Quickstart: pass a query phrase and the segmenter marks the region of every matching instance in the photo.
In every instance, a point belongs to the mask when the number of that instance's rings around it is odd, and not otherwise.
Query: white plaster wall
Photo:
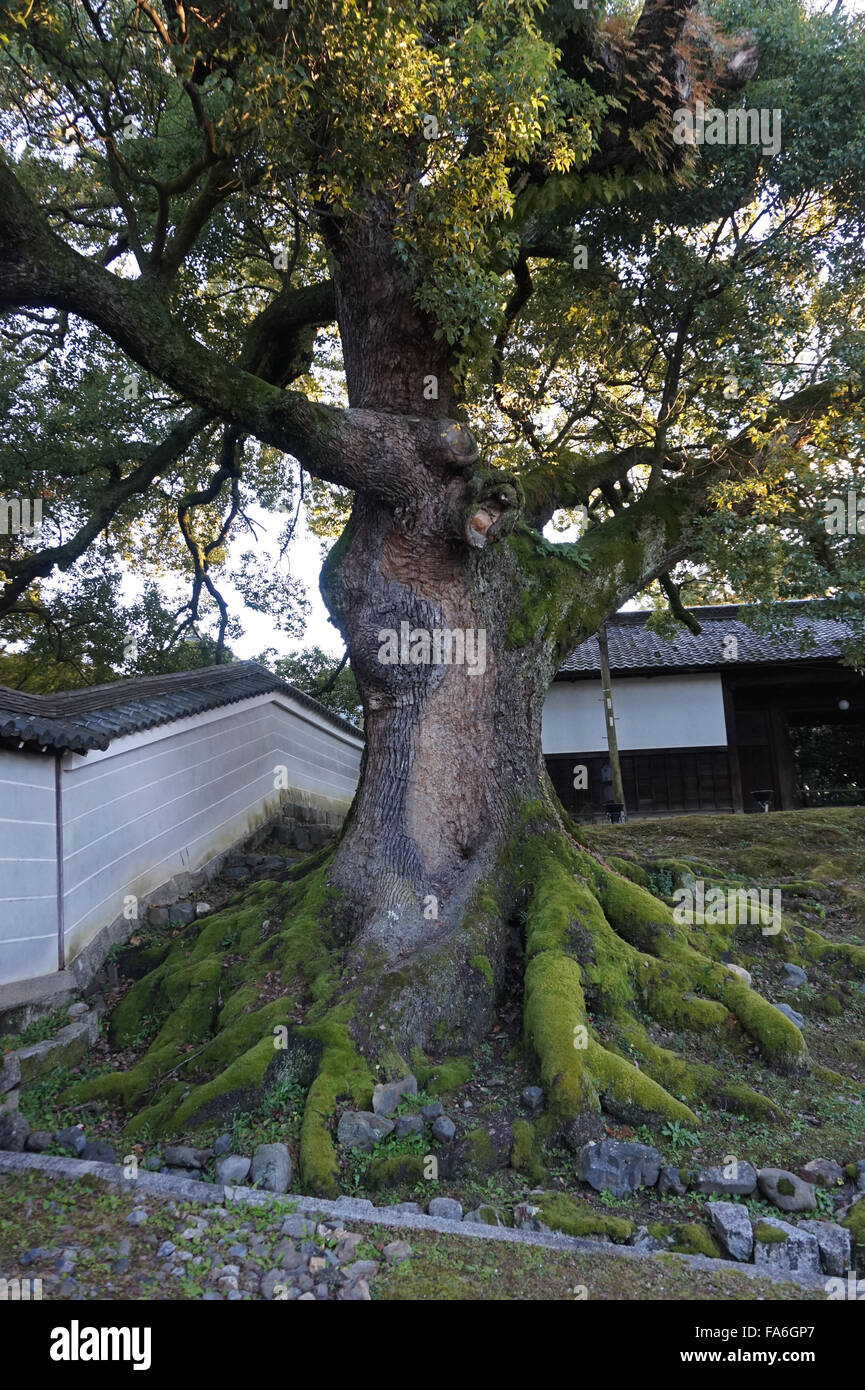
[[[52,757],[0,749],[0,983],[10,983],[57,971],[58,965],[55,793],[54,788],[55,763]]]
[[[612,691],[619,748],[622,752],[662,748],[697,747],[725,747],[727,743],[721,676],[717,673],[650,677],[612,677]],[[606,752],[607,744],[601,697],[601,678],[595,680],[555,681],[548,692],[543,714],[542,739],[544,754]]]
[[[145,897],[180,871],[193,871],[248,834],[279,809],[281,794],[274,784],[276,767],[284,767],[286,786],[346,807],[357,783],[362,740],[338,730],[290,697],[265,695],[115,742],[105,753],[64,759],[63,788],[64,858],[63,872],[66,957],[68,964],[102,927],[122,913],[128,896]]]

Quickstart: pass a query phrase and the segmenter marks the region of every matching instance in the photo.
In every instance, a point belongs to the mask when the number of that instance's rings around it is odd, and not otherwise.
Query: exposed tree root
[[[338,934],[340,914],[327,882],[331,855],[320,855],[293,884],[257,883],[232,905],[148,953],[151,969],[126,995],[110,1022],[115,1042],[147,1048],[129,1071],[101,1076],[76,1088],[75,1100],[116,1104],[130,1115],[125,1132],[142,1137],[189,1132],[250,1108],[286,1067],[309,1088],[301,1132],[301,1182],[306,1191],[335,1192],[339,1170],[330,1128],[341,1101],[368,1109],[375,1080],[413,1068],[425,1078],[430,1056],[465,1050],[474,1030],[489,1026],[502,985],[510,916],[525,923],[524,1037],[536,1057],[547,1098],[547,1132],[575,1124],[589,1135],[603,1111],[628,1123],[698,1122],[692,1106],[700,1100],[772,1121],[779,1118],[769,1100],[706,1063],[693,1064],[651,1039],[651,1024],[711,1037],[739,1056],[755,1044],[770,1067],[789,1074],[809,1065],[803,1035],[785,1016],[715,958],[729,942],[724,928],[681,927],[663,901],[576,844],[557,826],[530,808],[512,842],[502,848],[499,872],[475,890],[471,908],[455,931],[441,934],[422,955],[395,963],[370,959],[362,969]],[[807,932],[805,948],[865,972],[860,948],[839,946]]]

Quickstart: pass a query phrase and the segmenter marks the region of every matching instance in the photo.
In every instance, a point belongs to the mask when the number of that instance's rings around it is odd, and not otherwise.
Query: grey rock
[[[23,1151],[30,1133],[30,1126],[25,1116],[21,1114],[16,1110],[11,1110],[0,1117],[0,1150],[19,1152]]]
[[[210,914],[213,910],[211,904],[204,902],[200,902],[195,905],[195,914],[196,918],[201,918]]]
[[[821,1272],[821,1259],[819,1246],[815,1237],[809,1233],[778,1219],[762,1217],[755,1224],[754,1264],[759,1267],[765,1267],[785,1273],[792,1273],[807,1276],[819,1276]],[[783,1232],[787,1238],[782,1242],[760,1240],[761,1230],[767,1226]]]
[[[371,1301],[371,1297],[367,1281],[363,1278],[358,1278],[337,1292],[337,1299],[341,1301]]]
[[[400,1080],[379,1084],[374,1087],[372,1102],[373,1112],[377,1115],[392,1115],[402,1101],[406,1096],[417,1096],[417,1080],[412,1074]]]
[[[501,1227],[506,1225],[502,1212],[495,1208],[485,1205],[465,1214],[463,1219],[464,1223],[487,1225]]]
[[[217,1160],[215,1166],[215,1176],[218,1183],[230,1186],[236,1186],[244,1183],[249,1173],[251,1165],[251,1160],[243,1156],[230,1154]]]
[[[435,1120],[432,1127],[432,1131],[433,1137],[441,1142],[447,1143],[453,1140],[456,1130],[455,1123],[446,1116],[442,1115]]]
[[[373,1260],[358,1260],[344,1267],[343,1272],[349,1283],[361,1277],[366,1278],[376,1274],[379,1268],[378,1262]]]
[[[180,902],[168,909],[168,919],[171,924],[187,925],[194,921],[196,917],[196,913],[195,906],[189,902]]]
[[[290,1239],[286,1238],[278,1243],[273,1252],[273,1258],[276,1264],[284,1271],[290,1272],[305,1270],[307,1262],[307,1256],[298,1251]]]
[[[166,1259],[175,1253],[177,1247],[174,1242],[167,1240],[161,1243],[156,1252],[156,1257],[160,1259]]]
[[[797,1170],[800,1178],[807,1183],[812,1183],[819,1187],[831,1189],[843,1185],[845,1178],[844,1170],[839,1164],[831,1160],[821,1159],[814,1159],[805,1164]]]
[[[405,1202],[387,1206],[382,1209],[390,1214],[400,1214],[423,1215],[423,1208],[416,1202]]]
[[[752,1226],[747,1209],[743,1206],[732,1203],[720,1202],[709,1202],[706,1207],[711,1226],[722,1247],[731,1259],[749,1263],[752,1257],[754,1242]]]
[[[32,1131],[28,1137],[25,1146],[27,1151],[38,1153],[45,1152],[54,1142],[54,1134],[49,1131]]]
[[[298,1214],[291,1214],[284,1219],[281,1226],[281,1230],[284,1235],[300,1239],[315,1234],[315,1223],[308,1218]]]
[[[339,1263],[348,1263],[354,1259],[357,1247],[362,1241],[362,1235],[354,1233],[347,1233],[338,1243],[335,1249],[334,1253]]]
[[[213,1147],[213,1152],[215,1157],[222,1157],[230,1154],[232,1145],[232,1137],[230,1133],[224,1133],[215,1140]]]
[[[21,1073],[20,1064],[15,1053],[11,1052],[0,1056],[0,1095],[4,1095],[21,1084]]]
[[[812,1211],[816,1209],[816,1200],[814,1187],[788,1171],[775,1168],[762,1168],[757,1173],[759,1191],[764,1197],[784,1212]]]
[[[86,1143],[79,1156],[83,1160],[91,1160],[115,1165],[118,1161],[118,1157],[114,1148],[106,1142],[99,1140],[93,1140]]]
[[[782,967],[785,972],[785,978],[784,983],[792,986],[797,987],[806,983],[808,978],[805,970],[796,964],[788,962],[784,962]]]
[[[857,1175],[855,1182],[857,1190],[861,1192],[865,1190],[865,1159],[856,1161]]]
[[[283,1302],[283,1297],[287,1292],[287,1286],[284,1273],[281,1269],[275,1268],[266,1272],[261,1278],[260,1291],[262,1298],[269,1300],[277,1299]]]
[[[88,1142],[82,1126],[73,1126],[56,1132],[54,1137],[56,1144],[79,1157]]]
[[[837,1223],[814,1220],[799,1221],[796,1229],[808,1233],[816,1239],[820,1252],[823,1271],[830,1276],[843,1277],[852,1266],[852,1237],[850,1232]]]
[[[341,1115],[337,1131],[337,1137],[339,1144],[346,1148],[353,1149],[357,1148],[363,1151],[371,1151],[381,1139],[390,1134],[394,1129],[394,1122],[383,1115],[360,1111],[346,1111]]]
[[[443,1114],[443,1105],[439,1102],[432,1102],[421,1107],[421,1116],[427,1121],[434,1120]]]
[[[542,1110],[544,1102],[544,1093],[542,1088],[538,1086],[528,1086],[522,1092],[520,1097],[523,1104],[527,1109],[533,1113],[537,1113]]]
[[[800,1031],[804,1029],[805,1019],[803,1015],[799,1013],[786,1003],[775,1003],[774,1007],[792,1022]]]
[[[285,1143],[272,1143],[259,1146],[255,1152],[252,1163],[251,1178],[256,1186],[275,1193],[283,1193],[289,1190],[292,1171],[291,1156]]]
[[[642,1144],[607,1139],[588,1145],[582,1150],[582,1178],[598,1191],[608,1190],[615,1196],[623,1196],[634,1192],[643,1187],[652,1187],[657,1183],[662,1165],[661,1155],[656,1149]]]
[[[394,1134],[397,1139],[407,1137],[410,1135],[424,1132],[424,1122],[421,1116],[417,1115],[399,1116],[395,1122],[395,1127]]]
[[[726,1167],[708,1167],[699,1171],[695,1185],[698,1191],[706,1195],[750,1195],[757,1187],[757,1170],[748,1162],[739,1162],[734,1168],[732,1175],[728,1175]]]
[[[658,1180],[657,1189],[660,1196],[674,1195],[681,1196],[686,1194],[687,1188],[681,1177],[679,1168],[668,1165],[662,1168]]]
[[[445,1197],[436,1197],[429,1202],[428,1214],[432,1217],[457,1221],[461,1221],[463,1217],[463,1208],[460,1202],[454,1199]]]
[[[405,1240],[398,1240],[388,1243],[383,1249],[383,1254],[385,1259],[388,1264],[396,1264],[410,1258],[413,1254],[413,1249]]]
[[[632,1234],[627,1243],[635,1249],[647,1253],[654,1253],[666,1249],[665,1243],[650,1234],[646,1226],[638,1226]]]
[[[148,1213],[144,1208],[138,1207],[132,1210],[126,1219],[126,1224],[137,1226],[145,1224],[148,1219]]]
[[[164,1161],[170,1167],[191,1170],[199,1170],[207,1160],[208,1152],[187,1146],[167,1146],[163,1152]]]
[[[148,1171],[158,1172],[162,1170],[164,1166],[162,1158],[158,1155],[149,1155],[143,1162],[143,1168]]]

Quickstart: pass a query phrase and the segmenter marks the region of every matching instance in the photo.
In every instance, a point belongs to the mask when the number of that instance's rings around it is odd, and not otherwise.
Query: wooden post
[[[606,627],[603,622],[598,629],[598,636],[602,681],[602,695],[612,781],[613,801],[623,806],[622,817],[625,816],[625,802],[613,706]]]

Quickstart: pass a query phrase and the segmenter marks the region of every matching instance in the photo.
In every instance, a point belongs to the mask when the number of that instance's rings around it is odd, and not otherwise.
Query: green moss
[[[859,1199],[848,1212],[842,1223],[843,1227],[851,1232],[854,1246],[854,1259],[859,1262],[865,1261],[865,1197]]]
[[[625,1219],[599,1213],[587,1204],[565,1194],[545,1194],[532,1200],[540,1208],[539,1217],[543,1224],[569,1235],[579,1237],[606,1236],[615,1242],[625,1243],[633,1232],[633,1223]]]
[[[390,1156],[384,1156],[373,1159],[366,1169],[367,1180],[371,1189],[376,1192],[384,1189],[405,1186],[414,1186],[423,1180],[425,1173],[425,1158],[420,1154],[397,1154]]]
[[[472,1074],[472,1062],[467,1058],[448,1058],[437,1062],[428,1060],[418,1048],[412,1051],[412,1070],[417,1079],[419,1087],[436,1095],[445,1095],[466,1085]]]
[[[300,1169],[305,1191],[324,1196],[332,1196],[337,1194],[339,1167],[335,1149],[328,1128],[340,1096],[348,1095],[361,1107],[368,1108],[374,1083],[369,1065],[357,1052],[348,1033],[348,1024],[352,1015],[352,1001],[347,999],[321,1023],[306,1031],[323,1043],[324,1049],[318,1074],[309,1091],[302,1121],[300,1144]]]
[[[795,1195],[795,1188],[790,1179],[783,1177],[778,1180],[777,1187],[778,1192],[782,1195],[791,1196]]]
[[[709,1231],[707,1227],[699,1223],[687,1223],[674,1228],[672,1233],[674,1238],[670,1248],[671,1253],[707,1256],[713,1258],[723,1258],[723,1252]]]
[[[785,1242],[787,1238],[786,1233],[775,1227],[770,1226],[758,1221],[754,1229],[754,1237],[757,1242],[763,1244],[779,1244]]]
[[[472,968],[481,972],[486,980],[488,985],[492,988],[494,981],[493,969],[489,960],[485,955],[476,955],[471,958],[469,963]]]
[[[467,1158],[474,1168],[482,1172],[493,1171],[498,1165],[498,1158],[489,1133],[484,1127],[480,1126],[468,1132],[465,1136],[463,1142]]]
[[[629,860],[624,859],[618,856],[608,856],[608,862],[617,872],[633,882],[647,889],[650,887],[649,876],[647,872],[637,864]]]
[[[532,1124],[522,1119],[516,1119],[512,1125],[513,1142],[510,1157],[510,1165],[513,1170],[523,1175],[531,1182],[540,1182],[546,1172],[538,1154],[536,1130]]]

